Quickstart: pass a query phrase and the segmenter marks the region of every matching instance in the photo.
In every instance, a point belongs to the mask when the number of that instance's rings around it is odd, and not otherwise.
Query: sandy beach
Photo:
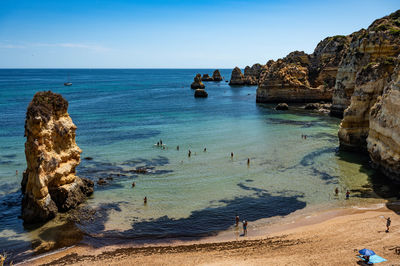
[[[360,260],[356,257],[358,249],[369,248],[388,260],[380,265],[400,265],[400,218],[397,214],[400,206],[395,204],[383,205],[376,204],[363,208],[348,208],[324,211],[301,217],[291,222],[283,218],[281,222],[270,226],[250,230],[247,236],[241,236],[236,240],[225,241],[224,233],[217,237],[193,241],[175,241],[163,244],[136,246],[108,246],[96,249],[86,246],[77,246],[28,261],[20,265],[184,265],[325,265],[355,265],[360,264]],[[386,221],[383,217],[392,217],[392,226],[389,233],[385,232]]]

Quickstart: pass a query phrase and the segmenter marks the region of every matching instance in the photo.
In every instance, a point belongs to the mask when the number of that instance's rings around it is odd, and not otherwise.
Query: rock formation
[[[203,81],[213,81],[213,78],[208,75],[210,74],[203,74],[202,78],[200,79]]]
[[[219,70],[218,69],[214,71],[212,77],[213,81],[222,81],[222,78]]]
[[[288,104],[284,103],[280,103],[274,108],[277,110],[288,110],[289,108]]]
[[[205,87],[204,83],[203,85],[201,74],[197,74],[194,78],[194,82],[191,84],[191,88],[194,89],[204,89]]]
[[[339,68],[336,78],[336,83],[333,95],[333,103],[331,111],[331,115],[339,117],[342,117],[344,111],[350,104],[350,100],[355,88],[356,78],[358,72],[365,66],[372,62],[377,62],[380,58],[395,57],[399,54],[400,50],[400,21],[399,23],[400,9],[390,15],[375,21],[369,26],[367,30],[363,29],[350,35],[351,39],[351,42],[348,50],[341,62]]]
[[[237,67],[234,68],[232,72],[231,79],[229,84],[232,85],[247,85],[251,86],[253,85],[257,85],[261,73],[264,69],[264,66],[260,64],[256,63],[252,67],[246,66],[244,70],[244,75],[242,74],[240,69]]]
[[[371,107],[376,103],[378,96],[382,95],[384,89],[390,81],[394,66],[394,60],[390,60],[386,59],[379,62],[369,64],[363,68],[357,73],[354,85],[354,91],[351,97],[351,103],[344,113],[344,117],[341,123],[338,135],[340,143],[340,148],[345,150],[366,151],[367,147],[366,139],[369,132],[369,123]]]
[[[392,81],[384,88],[383,95],[378,97],[377,101],[370,111],[369,132],[367,140],[367,149],[374,165],[382,171],[385,175],[399,183],[400,183],[400,55],[397,59],[397,66],[392,76]]]
[[[25,151],[27,163],[27,168],[23,175],[22,186],[23,197],[22,204],[22,217],[25,223],[33,223],[46,221],[54,217],[58,211],[63,212],[75,207],[79,204],[89,195],[93,192],[93,182],[87,179],[76,177],[75,170],[80,162],[81,149],[75,144],[75,133],[76,127],[67,113],[68,103],[61,95],[49,92],[37,92],[27,109],[25,125],[25,135],[27,139],[25,145]]]
[[[236,67],[235,67],[232,72],[231,77],[229,84],[230,85],[245,85],[244,78],[244,76],[241,71],[240,68]]]
[[[339,63],[348,46],[348,38],[344,36],[329,37],[320,42],[315,49],[313,54],[309,55],[303,52],[297,51],[291,53],[284,58],[276,61],[269,61],[262,71],[260,75],[256,98],[257,102],[279,102],[283,101],[292,102],[308,102],[331,101],[334,86]]]
[[[194,95],[195,98],[206,98],[208,97],[208,93],[203,89],[196,89]]]

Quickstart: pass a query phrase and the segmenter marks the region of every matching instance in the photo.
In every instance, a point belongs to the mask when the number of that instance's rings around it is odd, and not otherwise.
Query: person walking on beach
[[[247,227],[248,223],[245,219],[243,222],[243,235],[246,236],[247,234]]]
[[[346,195],[346,200],[348,200],[350,196],[350,194],[349,190],[347,190]]]
[[[389,216],[386,220],[387,220],[386,223],[386,228],[387,226],[386,233],[388,233],[390,228],[391,222],[391,220]]]
[[[238,215],[236,215],[235,220],[236,227],[238,227],[239,226],[239,222],[240,220]]]

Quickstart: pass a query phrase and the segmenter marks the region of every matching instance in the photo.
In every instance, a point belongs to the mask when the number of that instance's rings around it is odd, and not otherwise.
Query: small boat
[[[73,84],[70,82],[66,82],[65,81],[64,86],[71,86]]]

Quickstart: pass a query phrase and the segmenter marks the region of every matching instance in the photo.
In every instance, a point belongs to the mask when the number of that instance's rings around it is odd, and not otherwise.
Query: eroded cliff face
[[[66,211],[78,205],[89,195],[93,192],[93,182],[89,180],[80,178],[75,175],[75,170],[80,162],[80,157],[81,151],[75,141],[75,133],[76,127],[67,112],[68,103],[61,95],[49,92],[37,92],[28,107],[26,115],[25,128],[25,135],[27,139],[25,145],[25,151],[27,164],[27,168],[23,175],[22,186],[22,191],[24,195],[22,203],[22,217],[25,223],[31,223],[47,221],[55,216],[58,211]]]
[[[397,66],[392,76],[392,81],[385,88],[382,95],[378,97],[377,101],[370,111],[369,132],[367,140],[367,148],[371,159],[374,165],[377,167],[390,178],[400,183],[400,55],[397,59]]]
[[[332,97],[333,87],[335,83],[338,66],[340,61],[347,49],[349,40],[344,36],[327,37],[318,44],[313,54],[309,55],[303,52],[297,51],[291,53],[284,58],[276,61],[268,62],[267,66],[261,74],[257,91],[257,102],[307,102],[331,101]]]
[[[394,68],[395,60],[390,60],[386,60],[369,64],[360,70],[356,75],[354,92],[351,98],[351,105],[345,110],[343,120],[342,120],[338,134],[340,143],[340,148],[343,150],[349,150],[365,152],[367,148],[366,138],[368,137],[369,130],[370,108],[376,103],[377,99],[382,93],[384,89],[391,80],[391,76]]]
[[[339,117],[342,117],[344,111],[350,104],[353,93],[355,89],[357,73],[364,67],[370,63],[392,57],[396,57],[400,51],[400,10],[386,17],[376,20],[369,26],[367,30],[361,30],[350,35],[351,42],[348,50],[341,62],[339,68],[336,78],[336,84],[334,90],[332,101],[331,115]]]

